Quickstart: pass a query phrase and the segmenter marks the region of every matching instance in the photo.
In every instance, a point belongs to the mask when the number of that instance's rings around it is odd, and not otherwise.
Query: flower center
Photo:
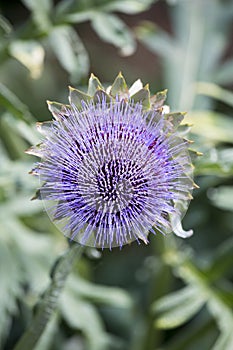
[[[111,160],[106,163],[99,169],[99,173],[96,178],[97,184],[97,189],[95,194],[95,198],[97,205],[97,209],[102,210],[107,210],[111,212],[117,212],[128,206],[129,202],[132,200],[134,193],[134,189],[130,180],[132,173],[133,167],[131,162],[122,161],[116,160]]]

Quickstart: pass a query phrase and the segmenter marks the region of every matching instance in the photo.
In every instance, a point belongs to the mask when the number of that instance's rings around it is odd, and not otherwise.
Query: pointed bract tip
[[[193,195],[192,197],[191,193],[188,193],[188,199],[191,200],[193,199]]]
[[[37,199],[39,197],[35,194],[34,196],[30,198],[30,201],[33,201]]]
[[[99,79],[92,73],[91,72],[90,79],[97,79],[95,78]]]
[[[193,144],[195,142],[192,140],[190,140],[186,138],[183,138],[183,141],[189,144]]]
[[[197,189],[201,188],[195,183],[193,183],[193,188]]]
[[[168,92],[168,89],[165,89],[159,92],[162,96],[163,95],[166,96]]]

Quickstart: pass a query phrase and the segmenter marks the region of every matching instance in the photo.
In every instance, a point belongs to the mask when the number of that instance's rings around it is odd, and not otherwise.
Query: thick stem
[[[163,263],[161,267],[161,271],[159,273],[153,281],[151,281],[150,299],[148,307],[148,312],[146,321],[146,325],[144,337],[142,344],[141,349],[154,350],[160,343],[162,335],[161,330],[155,329],[154,323],[155,317],[151,311],[151,305],[158,299],[168,292],[171,282],[172,277],[169,267]],[[153,245],[155,256],[160,256],[161,262],[163,261],[162,257],[166,249],[166,240],[171,238],[161,236],[156,237],[151,244]]]
[[[75,259],[80,256],[82,251],[83,251],[83,247],[77,244],[74,244],[56,261],[53,267],[51,275],[51,282],[49,286],[43,295],[41,299],[36,307],[37,310],[29,328],[25,332],[19,340],[14,349],[15,350],[33,350],[38,342],[46,327],[51,317],[55,311],[58,303],[58,299],[62,291],[65,284],[67,278],[72,269]]]

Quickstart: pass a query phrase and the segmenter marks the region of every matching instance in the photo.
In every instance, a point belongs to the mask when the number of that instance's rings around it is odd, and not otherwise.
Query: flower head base
[[[27,152],[41,157],[42,161],[36,165],[32,172],[40,177],[42,184],[38,194],[48,203],[52,203],[48,208],[49,215],[56,222],[67,237],[82,244],[102,248],[120,246],[136,240],[148,241],[148,233],[158,231],[164,233],[176,230],[191,198],[191,192],[194,186],[192,178],[192,167],[188,150],[188,141],[180,137],[178,127],[183,117],[182,113],[169,113],[163,105],[167,92],[161,92],[150,98],[148,86],[143,88],[139,80],[128,90],[123,76],[119,74],[112,86],[105,91],[97,78],[92,75],[89,81],[88,95],[70,87],[70,106],[49,102],[49,108],[55,117],[55,121],[38,124],[38,129],[46,137],[41,144],[28,150]],[[181,227],[176,233],[180,235],[190,235],[192,231],[184,232]]]

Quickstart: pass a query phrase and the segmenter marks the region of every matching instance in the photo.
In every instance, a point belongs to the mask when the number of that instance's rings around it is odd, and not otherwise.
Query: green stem
[[[162,334],[160,330],[156,329],[154,325],[154,321],[155,317],[151,312],[151,306],[155,301],[168,292],[171,282],[172,277],[170,269],[167,265],[163,264],[161,267],[161,270],[156,277],[154,275],[154,279],[151,284],[150,299],[148,307],[148,313],[146,323],[146,327],[144,336],[144,340],[142,344],[141,349],[154,350],[160,343]],[[165,240],[170,238],[161,236],[156,236],[156,240],[150,243],[153,245],[155,255],[160,257],[162,262],[162,257],[166,249],[166,244]]]
[[[57,307],[59,297],[62,291],[65,284],[67,278],[72,269],[75,259],[80,256],[83,249],[83,247],[77,244],[73,244],[62,256],[58,258],[53,267],[51,275],[51,282],[49,286],[43,295],[36,308],[37,310],[29,328],[25,332],[19,340],[14,349],[15,350],[33,350],[38,342],[46,327],[51,317],[55,311]]]

